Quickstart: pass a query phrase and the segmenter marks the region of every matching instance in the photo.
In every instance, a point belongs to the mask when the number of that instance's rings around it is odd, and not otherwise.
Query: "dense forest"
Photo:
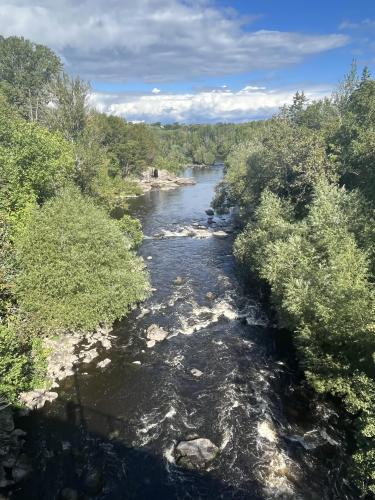
[[[375,491],[375,332],[374,313],[375,227],[374,222],[375,192],[375,84],[366,67],[359,78],[355,63],[332,98],[309,103],[302,92],[296,94],[292,105],[284,107],[275,117],[259,126],[249,140],[234,147],[227,158],[225,179],[218,189],[215,204],[218,209],[239,204],[245,226],[235,243],[235,254],[246,270],[257,273],[268,286],[280,326],[294,332],[294,340],[302,368],[309,383],[320,393],[327,393],[342,400],[348,413],[352,416],[355,439],[353,446],[353,477],[363,492]]]
[[[375,174],[375,82],[366,68],[359,77],[355,64],[332,97],[309,103],[303,93],[297,93],[292,104],[281,109],[274,119],[241,124],[193,125],[134,124],[96,111],[89,106],[90,84],[67,75],[59,58],[48,48],[18,37],[0,38],[0,392],[4,401],[16,403],[19,392],[45,385],[46,353],[42,338],[75,330],[92,330],[121,318],[151,293],[144,261],[135,252],[142,240],[141,224],[128,213],[127,197],[142,193],[137,181],[147,169],[163,169],[177,174],[188,164],[210,165],[218,158],[225,160],[225,174],[213,204],[218,211],[239,205],[244,228],[235,241],[235,254],[246,272],[256,273],[267,286],[281,327],[291,330],[306,380],[320,393],[326,393],[342,402],[352,418],[355,437],[352,447],[354,481],[364,493],[375,492],[375,301],[373,285],[375,266],[374,242]]]

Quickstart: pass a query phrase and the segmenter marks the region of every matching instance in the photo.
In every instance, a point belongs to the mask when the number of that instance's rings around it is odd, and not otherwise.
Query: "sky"
[[[296,90],[304,90],[310,101],[328,95],[348,71],[354,57],[360,69],[366,64],[375,75],[375,0],[133,0],[0,0],[0,34],[4,36],[18,35],[49,46],[60,56],[68,73],[89,80],[92,88],[90,101],[98,110],[118,115],[130,121],[200,123],[239,122],[270,117],[281,105],[290,102]]]

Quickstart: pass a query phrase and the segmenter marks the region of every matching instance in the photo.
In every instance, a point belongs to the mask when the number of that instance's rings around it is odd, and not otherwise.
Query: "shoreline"
[[[143,191],[143,194],[155,189],[166,191],[178,188],[178,187],[195,185],[197,181],[193,178],[183,177],[178,176],[175,174],[165,170],[159,170],[157,178],[153,176],[151,171],[147,171],[143,172],[141,180],[139,181],[139,185]]]

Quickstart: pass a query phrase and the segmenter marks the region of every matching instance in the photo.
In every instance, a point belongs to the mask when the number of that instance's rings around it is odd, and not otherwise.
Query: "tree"
[[[0,112],[0,212],[10,215],[20,213],[30,203],[43,203],[52,196],[64,185],[74,177],[74,157],[72,147],[60,135],[52,133],[36,124],[25,121],[5,106]]]
[[[61,62],[57,55],[47,47],[33,43],[21,37],[13,37],[5,38],[0,36],[0,88],[7,98],[10,104],[14,105],[24,117],[31,121],[40,120],[44,107],[48,104],[49,96],[47,88],[52,79],[58,76],[62,68]]]
[[[343,80],[334,94],[334,100],[342,116],[345,114],[349,99],[353,92],[358,88],[360,80],[358,74],[357,63],[355,59],[353,59],[351,65],[350,71],[346,74]]]
[[[63,73],[52,80],[49,86],[50,100],[48,110],[45,117],[45,122],[50,129],[61,132],[67,140],[76,141],[82,137],[86,124],[89,110],[88,101],[88,97],[90,88],[89,84],[79,78],[70,78],[67,74]]]
[[[15,245],[20,271],[16,284],[16,296],[21,310],[26,316],[30,329],[35,332],[64,331],[70,329],[93,330],[101,323],[109,324],[125,315],[129,310],[130,306],[144,299],[148,290],[148,281],[142,260],[130,250],[132,243],[121,232],[116,222],[112,220],[89,199],[84,197],[74,188],[67,188],[34,213],[24,231],[17,235]]]

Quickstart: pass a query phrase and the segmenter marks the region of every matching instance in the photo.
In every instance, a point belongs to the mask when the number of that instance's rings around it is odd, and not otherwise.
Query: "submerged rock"
[[[218,447],[208,439],[204,438],[199,438],[191,440],[179,442],[175,449],[175,456],[177,464],[188,469],[204,469],[217,455],[219,451]]]
[[[0,411],[0,432],[11,432],[13,431],[15,426],[14,424],[13,413],[12,411],[8,406]]]
[[[201,377],[203,374],[203,372],[195,368],[194,367],[191,371],[191,374],[196,377]]]
[[[177,285],[182,285],[184,281],[182,277],[181,276],[177,276],[175,280],[174,279],[174,284]]]
[[[207,292],[206,294],[206,298],[211,301],[215,299],[216,297],[214,293],[212,292]]]

